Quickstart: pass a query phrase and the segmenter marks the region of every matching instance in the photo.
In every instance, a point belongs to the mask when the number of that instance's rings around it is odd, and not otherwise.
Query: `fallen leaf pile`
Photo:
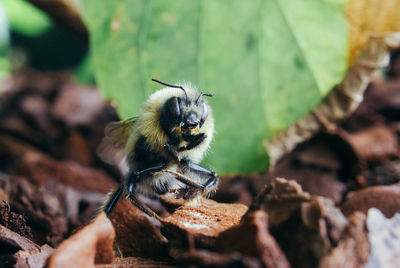
[[[7,89],[0,96],[0,267],[183,267],[395,267],[400,261],[400,161],[399,157],[400,111],[400,53],[393,53],[387,81],[376,78],[366,91],[363,103],[347,120],[333,130],[320,131],[295,147],[293,151],[277,162],[274,171],[247,177],[224,177],[213,200],[203,198],[198,205],[189,204],[183,205],[176,200],[140,198],[161,217],[161,221],[146,216],[127,200],[120,200],[109,217],[99,212],[108,192],[117,186],[120,175],[118,170],[101,162],[94,154],[106,124],[117,119],[115,110],[103,101],[96,89],[79,86],[65,74],[22,72],[6,80]]]

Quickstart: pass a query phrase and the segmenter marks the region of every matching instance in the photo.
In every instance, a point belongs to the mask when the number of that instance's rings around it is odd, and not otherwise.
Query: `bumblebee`
[[[156,79],[151,80],[167,87],[154,92],[145,103],[143,109],[138,117],[116,122],[112,122],[106,126],[105,135],[98,148],[97,152],[101,159],[106,162],[126,167],[121,184],[110,196],[103,207],[105,212],[108,216],[122,195],[127,197],[132,203],[149,216],[159,218],[154,212],[137,198],[138,192],[147,196],[158,196],[170,193],[174,194],[175,198],[182,198],[188,201],[200,196],[206,196],[216,191],[219,180],[215,172],[204,167],[199,164],[209,147],[214,134],[214,121],[211,108],[203,96],[212,97],[212,94],[198,92],[195,87],[187,83],[183,83],[179,85],[171,85]]]

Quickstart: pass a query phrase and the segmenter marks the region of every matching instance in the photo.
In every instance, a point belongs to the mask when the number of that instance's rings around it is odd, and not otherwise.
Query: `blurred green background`
[[[104,97],[115,103],[121,118],[136,116],[149,95],[161,86],[150,82],[153,77],[171,83],[184,80],[197,84],[202,91],[216,94],[210,101],[216,120],[216,136],[204,165],[212,167],[222,174],[247,174],[265,170],[268,166],[268,156],[262,144],[315,107],[334,85],[341,81],[346,71],[348,40],[348,25],[345,14],[345,0],[285,0],[255,1],[199,0],[185,1],[107,0],[55,1],[74,3],[80,13],[89,33],[89,42],[63,23],[56,23],[45,13],[24,0],[0,0],[0,77],[25,68],[46,71],[69,71],[79,83],[98,86]]]

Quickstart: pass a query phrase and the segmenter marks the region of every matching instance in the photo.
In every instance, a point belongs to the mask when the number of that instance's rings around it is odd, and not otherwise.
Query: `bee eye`
[[[168,116],[174,123],[178,123],[182,121],[181,103],[181,99],[177,97],[172,97],[167,101],[166,106]]]

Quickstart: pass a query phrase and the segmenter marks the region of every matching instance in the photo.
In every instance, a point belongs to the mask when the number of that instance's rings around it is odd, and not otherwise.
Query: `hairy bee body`
[[[98,150],[99,156],[106,162],[119,165],[123,169],[124,176],[122,185],[118,191],[120,196],[123,192],[130,198],[136,193],[140,193],[150,196],[156,196],[169,193],[175,193],[177,197],[183,197],[188,200],[192,199],[197,195],[206,195],[215,190],[218,183],[215,173],[199,165],[210,145],[214,132],[214,121],[210,107],[202,97],[205,93],[200,93],[191,85],[186,83],[179,86],[169,86],[153,93],[145,103],[140,115],[136,118],[112,123],[106,128],[105,136]],[[134,201],[132,202],[145,212],[154,216],[154,214],[142,208],[143,204],[138,204]],[[110,204],[111,210],[114,204]]]

